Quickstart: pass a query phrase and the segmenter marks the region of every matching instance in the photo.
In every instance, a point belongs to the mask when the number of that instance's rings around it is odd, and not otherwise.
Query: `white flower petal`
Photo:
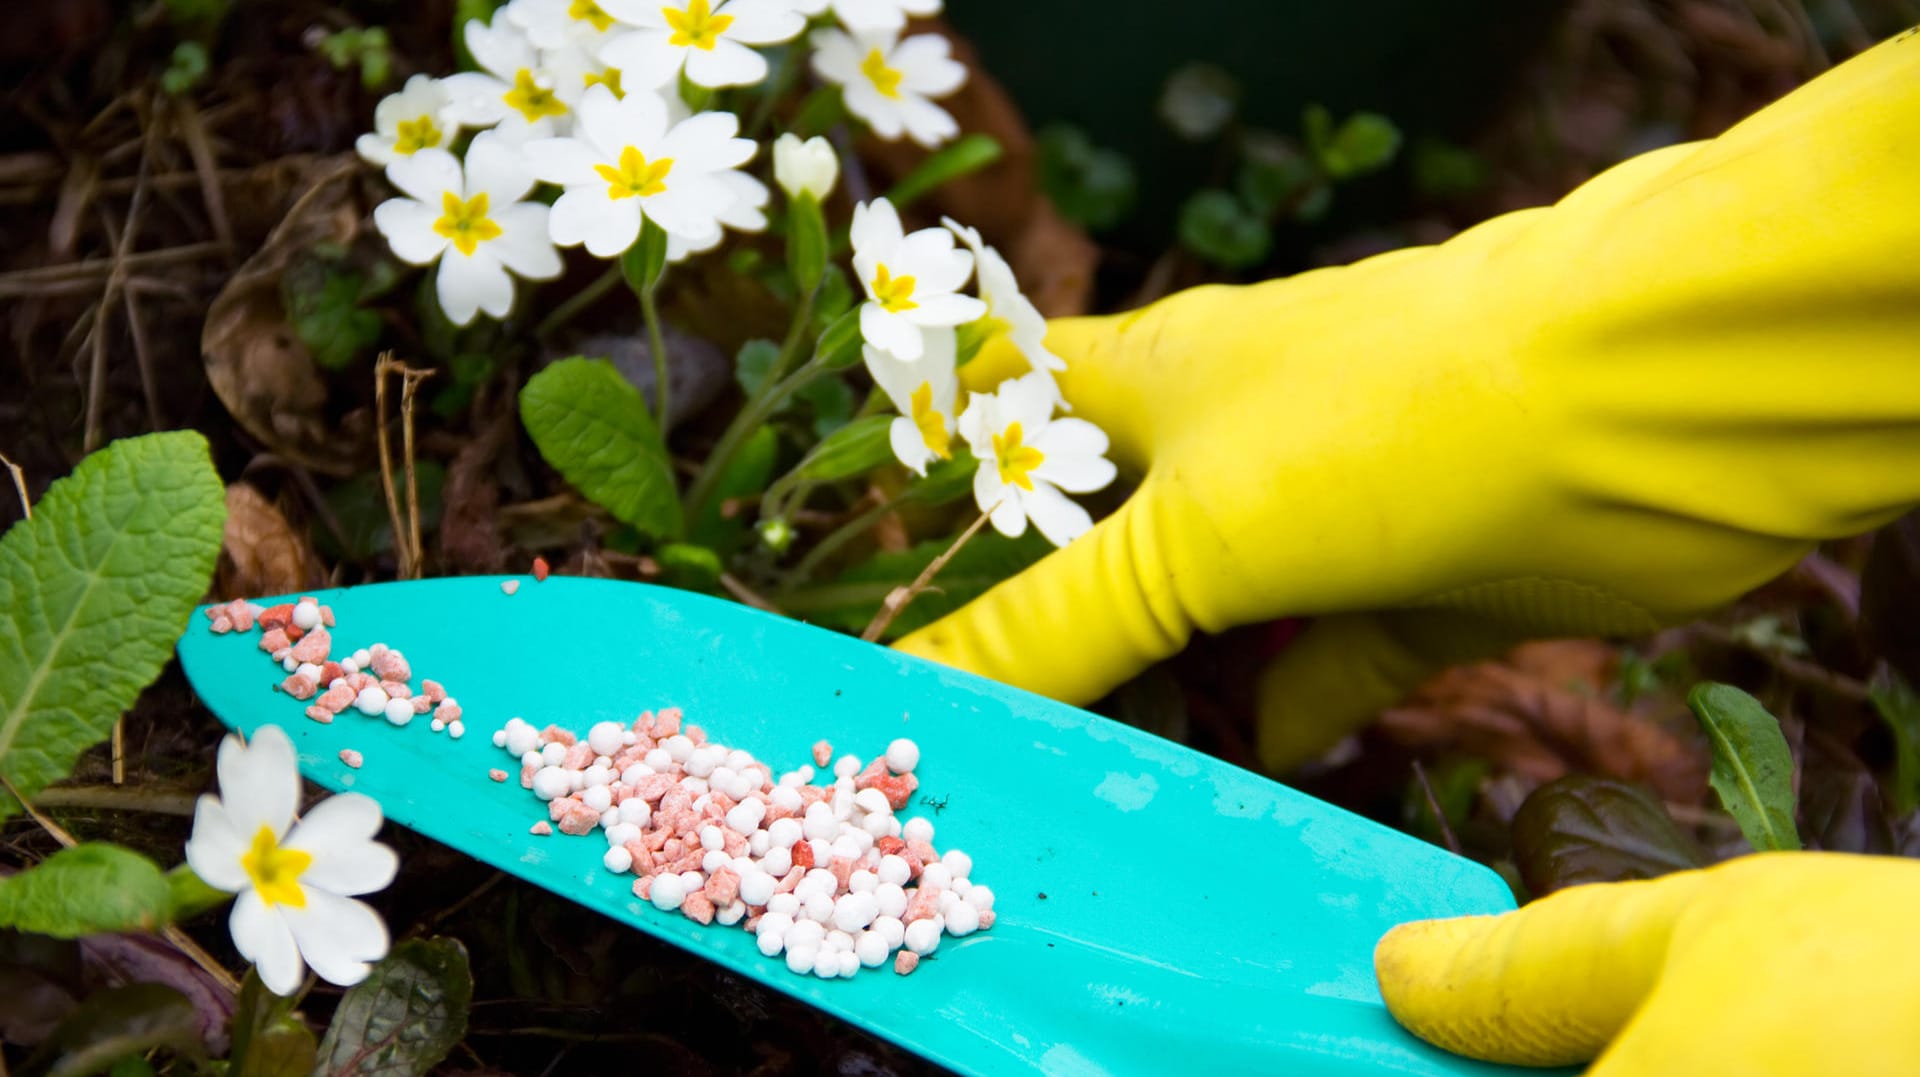
[[[973,490],[977,507],[983,512],[993,512],[1006,499],[1007,487],[1000,477],[997,466],[989,451],[986,455],[976,454],[980,462],[974,477]]]
[[[581,185],[600,181],[594,167],[604,160],[580,138],[555,138],[529,141],[522,149],[529,169],[539,180],[563,186]]]
[[[906,318],[917,325],[926,326],[955,326],[976,320],[987,313],[986,305],[976,298],[954,294],[932,295],[919,299],[918,306],[904,314]]]
[[[816,74],[825,80],[839,84],[847,84],[860,77],[859,67],[862,57],[857,44],[851,36],[839,30],[824,29],[813,34],[810,39],[813,49],[811,64]]]
[[[723,13],[734,20],[725,32],[725,38],[750,45],[770,45],[790,40],[805,28],[806,21],[788,0],[731,0],[716,9],[716,13]]]
[[[488,194],[490,210],[496,212],[523,198],[534,185],[535,178],[527,167],[522,150],[493,132],[481,132],[470,144],[465,157],[466,185],[465,196],[470,199],[480,193]]]
[[[599,56],[602,62],[621,71],[623,87],[629,90],[667,87],[678,76],[687,51],[670,44],[670,34],[662,30],[634,29],[614,36],[601,48]]]
[[[675,161],[667,182],[672,185],[675,173],[684,176],[733,167],[749,159],[755,147],[751,140],[734,140],[739,122],[732,113],[704,112],[675,124],[658,143],[657,156]],[[731,144],[736,141],[746,142],[746,156],[741,156],[741,148]]]
[[[536,203],[517,203],[505,207],[491,215],[502,230],[501,235],[489,244],[489,248],[508,270],[525,279],[539,281],[555,279],[563,272],[564,265],[549,235],[549,207]]]
[[[956,120],[942,108],[912,93],[904,93],[898,103],[897,116],[899,124],[916,144],[929,149],[935,148],[958,134],[959,128]]]
[[[448,121],[469,127],[485,127],[500,123],[509,111],[503,98],[510,88],[507,83],[482,72],[461,72],[447,77],[440,82],[447,101],[441,113]]]
[[[257,728],[250,743],[244,745],[236,734],[223,739],[218,752],[217,765],[222,805],[241,841],[250,843],[261,826],[267,827],[277,839],[285,834],[296,810],[300,788],[294,748],[286,733],[276,726],[268,725]]]
[[[262,983],[276,995],[287,996],[297,990],[302,980],[303,964],[299,949],[289,928],[277,911],[267,905],[257,892],[248,889],[235,900],[229,918],[229,926],[237,951],[256,966]]]
[[[493,75],[504,80],[512,80],[520,69],[536,67],[537,59],[531,43],[507,19],[491,23],[476,19],[468,21],[464,29],[465,41],[477,64]]]
[[[885,198],[876,198],[869,202],[856,204],[850,229],[850,239],[855,251],[872,258],[891,256],[894,248],[902,242],[904,236],[896,208]]]
[[[873,86],[863,80],[847,83],[844,89],[844,101],[849,111],[867,124],[873,133],[884,140],[897,140],[907,129],[899,103],[881,95]]]
[[[891,422],[889,429],[889,440],[891,448],[901,463],[917,474],[925,475],[927,465],[936,457],[927,447],[923,436],[916,423],[908,416],[898,416]]]
[[[650,157],[659,157],[658,146],[668,134],[670,120],[668,103],[658,94],[650,92],[630,92],[612,109],[613,127],[602,134],[605,140],[601,145],[611,163],[615,162],[626,146],[634,146]]]
[[[924,346],[918,327],[900,315],[886,310],[877,302],[866,302],[861,309],[860,322],[863,339],[899,359],[911,362],[922,357]]]
[[[450,321],[461,326],[469,324],[479,310],[484,310],[496,318],[503,318],[512,305],[513,291],[511,277],[497,259],[487,252],[484,243],[470,256],[460,254],[457,248],[450,248],[442,258],[436,282],[437,295]]]
[[[938,34],[921,34],[905,38],[888,56],[889,65],[902,72],[901,86],[904,91],[929,97],[939,97],[957,90],[965,81],[966,67],[949,57],[949,42]]]
[[[204,793],[196,803],[193,827],[185,848],[186,861],[193,871],[210,886],[229,892],[241,892],[252,884],[242,864],[242,858],[249,849],[249,840],[240,835],[218,798]]]
[[[660,0],[598,0],[602,11],[620,22],[634,26],[656,28],[665,26]],[[670,5],[683,10],[686,4],[679,3]]]
[[[901,4],[893,0],[831,0],[835,16],[848,27],[861,32],[882,31],[897,31],[904,27],[906,20]]]
[[[685,62],[687,78],[696,85],[713,88],[754,85],[765,79],[769,69],[766,60],[757,52],[743,44],[724,37],[714,42],[712,50],[688,49]]]
[[[440,210],[410,199],[392,199],[378,205],[373,213],[376,227],[387,240],[395,255],[403,261],[416,265],[428,265],[439,257],[450,241],[435,231],[433,225],[440,215]]]
[[[424,149],[410,155],[396,158],[386,169],[387,179],[403,193],[431,207],[439,207],[445,192],[462,193],[463,185],[461,163],[449,153],[439,149]]]
[[[713,174],[713,181],[732,195],[732,201],[719,218],[721,223],[734,230],[756,232],[764,230],[768,222],[763,208],[770,202],[770,192],[764,183],[745,173],[728,170]]]
[[[1050,484],[1036,478],[1032,490],[1022,492],[1022,507],[1037,529],[1056,546],[1063,547],[1092,528],[1092,520],[1086,510]]]
[[[282,909],[283,917],[301,955],[321,978],[339,986],[351,986],[365,978],[371,963],[387,955],[390,944],[387,928],[377,913],[363,902],[310,887],[306,892],[307,900],[305,907]]]
[[[1053,399],[1049,376],[1030,374],[1007,380],[1000,385],[996,394],[997,417],[1004,426],[1021,423],[1027,443],[1031,444],[1047,425],[1052,415]]]
[[[595,210],[594,226],[584,237],[585,246],[590,254],[603,259],[617,258],[631,248],[638,239],[643,228],[641,207],[636,199],[607,200],[602,195]],[[583,199],[595,197],[588,192],[581,192]]]
[[[1032,471],[1034,478],[1044,480],[1070,492],[1087,493],[1102,489],[1114,480],[1118,471],[1113,463],[1098,455],[1062,450],[1048,437],[1046,449],[1035,443],[1035,448],[1042,452],[1043,462]],[[1061,422],[1080,422],[1080,420],[1062,419],[1049,427],[1049,432]]]
[[[343,793],[322,801],[308,811],[283,843],[284,848],[303,850],[314,858],[299,880],[304,892],[311,894],[314,888],[341,895],[355,895],[379,890],[392,883],[399,861],[393,849],[372,840],[383,822],[378,803],[361,794]]]
[[[1019,493],[1015,488],[1003,487],[1003,495],[997,506],[989,510],[991,522],[995,529],[1008,538],[1017,538],[1024,534],[1027,526],[1027,517],[1022,507]],[[976,496],[978,496],[978,486],[976,482]]]
[[[396,152],[393,141],[373,133],[363,133],[356,138],[355,146],[356,152],[365,160],[375,165],[383,167],[400,155]]]

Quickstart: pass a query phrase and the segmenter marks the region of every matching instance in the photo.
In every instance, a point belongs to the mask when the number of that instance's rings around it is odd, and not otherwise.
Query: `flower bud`
[[[779,186],[792,198],[807,194],[823,202],[834,186],[838,172],[837,158],[830,143],[822,137],[817,136],[803,141],[791,133],[782,135],[775,141],[773,149],[774,175]]]

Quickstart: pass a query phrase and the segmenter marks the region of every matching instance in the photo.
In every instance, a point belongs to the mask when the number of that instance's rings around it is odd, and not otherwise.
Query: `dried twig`
[[[389,511],[400,579],[419,579],[423,570],[423,552],[415,460],[413,416],[414,399],[418,383],[433,375],[431,370],[417,370],[396,359],[388,352],[381,355],[376,364],[376,426],[382,485]],[[391,452],[387,435],[386,384],[390,372],[398,372],[402,378],[401,408],[404,476],[407,488],[407,519],[403,522],[392,474]]]
[[[1413,773],[1419,785],[1426,803],[1436,823],[1439,833],[1449,851],[1457,855],[1461,855],[1462,847],[1437,799],[1424,768],[1417,758],[1411,762]]]
[[[32,516],[31,500],[27,488],[23,469],[4,454],[0,452],[0,464],[4,465],[10,473],[22,508],[25,519],[30,520]]]
[[[92,786],[56,786],[43,790],[38,796],[38,805],[44,807],[92,809],[160,814],[191,818],[195,813],[197,797],[193,793],[156,791],[124,786],[96,785]]]
[[[722,573],[719,578],[721,585],[736,599],[744,604],[763,611],[778,614],[784,613],[777,605],[749,588],[730,573]]]
[[[927,589],[932,578],[974,537],[990,518],[991,510],[984,512],[944,551],[927,566],[911,584],[903,588],[896,588],[887,595],[880,610],[862,633],[861,640],[875,642],[885,630],[918,595]]]
[[[210,222],[218,242],[222,245],[231,248],[233,241],[232,229],[226,209],[216,161],[202,117],[192,103],[183,97],[175,103],[174,112],[181,137],[193,162]]]

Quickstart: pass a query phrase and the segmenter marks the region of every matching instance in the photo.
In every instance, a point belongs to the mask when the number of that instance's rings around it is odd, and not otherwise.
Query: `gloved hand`
[[[1912,914],[1920,905],[1920,861],[1822,853],[1767,853],[1647,881],[1576,886],[1508,914],[1411,923],[1391,930],[1376,947],[1376,969],[1387,1007],[1407,1029],[1442,1048],[1481,1059],[1531,1065],[1566,1065],[1600,1059],[1588,1077],[1714,1074],[1771,1077],[1910,1075],[1920,1071],[1920,934]]]
[[[1821,539],[1870,530],[1920,499],[1920,37],[1907,37],[1848,61],[1716,139],[1652,152],[1612,168],[1555,206],[1497,217],[1444,243],[1256,286],[1198,288],[1126,315],[1054,322],[1046,342],[1070,364],[1059,381],[1076,414],[1108,430],[1116,462],[1145,476],[1131,500],[1088,534],[954,614],[901,640],[906,650],[1071,702],[1089,702],[1185,644],[1191,634],[1293,614],[1321,618],[1261,679],[1259,744],[1264,763],[1279,770],[1328,746],[1437,669],[1540,635],[1637,633],[1695,617],[1784,571]],[[978,385],[1023,370],[1024,361],[1002,349],[962,369]]]

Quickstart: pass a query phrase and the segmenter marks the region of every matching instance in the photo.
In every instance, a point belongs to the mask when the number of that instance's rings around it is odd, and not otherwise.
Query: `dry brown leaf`
[[[1621,710],[1608,700],[1603,687],[1615,656],[1610,646],[1593,641],[1557,641],[1523,645],[1502,661],[1458,667],[1431,679],[1403,704],[1382,714],[1379,729],[1409,749],[1456,751],[1489,759],[1499,767],[1543,784],[1575,771],[1646,783],[1670,801],[1699,803],[1705,790],[1706,760],[1698,745],[1676,736],[1641,713]]]
[[[928,196],[927,207],[977,228],[1006,255],[1025,293],[1048,318],[1085,314],[1090,304],[1099,249],[1082,231],[1059,216],[1038,183],[1036,141],[1011,96],[985,72],[970,44],[942,23],[927,26],[950,39],[955,57],[970,68],[966,85],[938,103],[954,116],[963,132],[988,134],[1000,143],[1004,156],[992,166],[944,185]],[[862,155],[888,176],[902,178],[930,154],[909,141],[883,142],[867,138],[862,145]]]
[[[358,179],[363,168],[355,154],[334,157],[331,168],[292,207],[261,249],[243,265],[211,304],[202,334],[203,355],[211,386],[241,426],[279,455],[317,471],[338,476],[351,474],[369,452],[371,425],[363,408],[341,418],[327,413],[328,391],[307,349],[288,324],[281,297],[280,278],[291,257],[323,241],[346,246],[356,237],[368,212],[361,202]]]
[[[226,518],[221,556],[215,579],[214,594],[223,599],[289,594],[313,590],[325,581],[325,571],[304,534],[294,528],[278,508],[249,483],[235,483],[226,487]]]

